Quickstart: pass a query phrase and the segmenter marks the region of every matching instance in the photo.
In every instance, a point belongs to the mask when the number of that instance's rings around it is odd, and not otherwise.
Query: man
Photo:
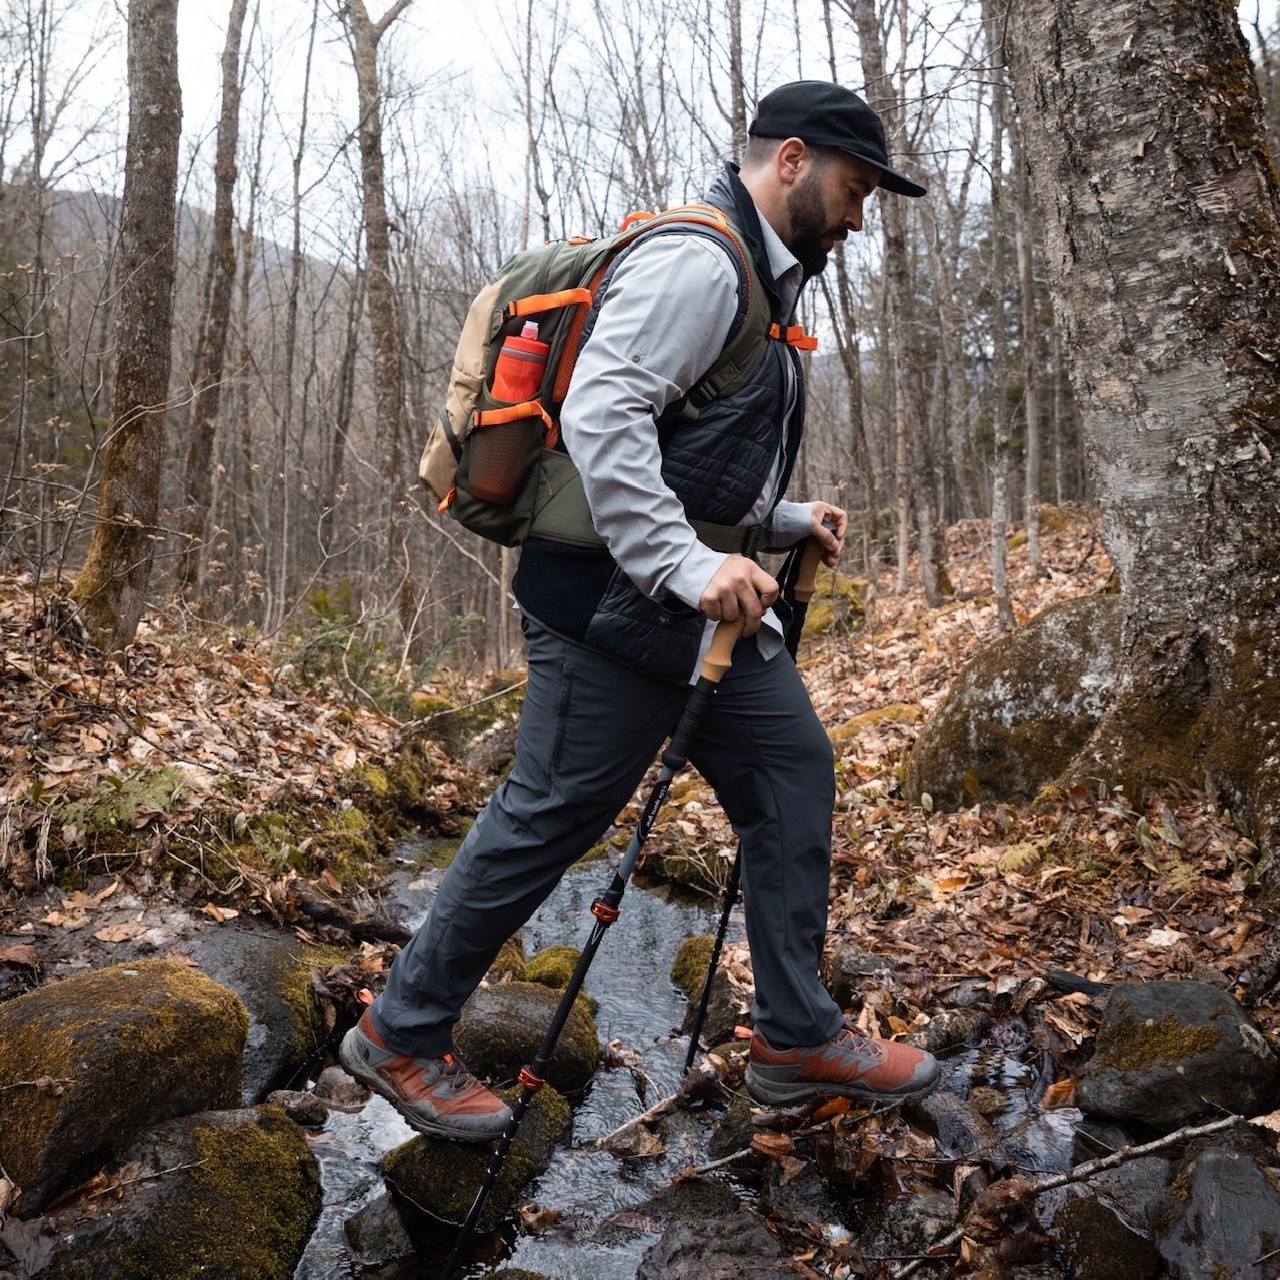
[[[420,1131],[465,1140],[488,1140],[503,1132],[511,1111],[466,1070],[452,1043],[452,1026],[505,939],[520,928],[572,863],[596,842],[632,794],[678,718],[713,623],[745,617],[744,632],[689,756],[717,794],[742,843],[745,915],[757,989],[746,1086],[760,1102],[790,1106],[822,1093],[891,1101],[926,1094],[938,1081],[938,1063],[915,1048],[866,1037],[847,1024],[818,979],[827,918],[834,781],[831,748],[782,641],[777,582],[748,554],[716,552],[699,540],[689,520],[763,529],[775,548],[816,537],[828,566],[837,563],[846,529],[846,512],[825,502],[800,504],[781,499],[801,440],[803,402],[799,360],[786,334],[802,284],[822,269],[834,244],[862,227],[863,203],[877,186],[907,196],[925,191],[888,167],[880,119],[858,97],[836,85],[810,81],[784,85],[761,100],[741,170],[729,165],[707,200],[727,215],[737,239],[677,229],[639,238],[607,277],[560,416],[564,443],[581,474],[593,524],[608,550],[529,538],[513,586],[521,606],[528,653],[528,682],[513,769],[479,817],[446,873],[427,920],[396,960],[383,994],[342,1041],[341,1060],[349,1072],[389,1100]],[[697,399],[698,411],[674,420],[743,321],[747,291],[763,287],[774,327],[744,385]]]

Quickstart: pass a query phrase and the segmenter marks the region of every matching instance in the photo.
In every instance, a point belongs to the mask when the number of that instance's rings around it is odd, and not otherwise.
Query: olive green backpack
[[[509,546],[521,545],[530,535],[583,546],[603,545],[593,528],[579,472],[559,442],[559,411],[569,388],[585,324],[599,288],[616,256],[641,237],[680,224],[721,234],[736,247],[746,291],[745,314],[716,361],[691,392],[664,415],[663,422],[697,414],[697,406],[740,389],[758,367],[770,337],[808,348],[817,344],[798,329],[771,325],[762,286],[741,234],[718,208],[689,204],[656,215],[632,214],[614,236],[597,239],[579,237],[525,250],[511,258],[472,302],[457,346],[443,410],[437,418],[421,458],[418,474],[440,508],[481,537]],[[505,339],[517,336],[528,319],[537,318],[538,340],[548,347],[537,396],[513,404],[493,397],[495,368]],[[737,550],[740,531],[694,522],[700,538],[717,550]],[[496,468],[503,480],[496,489],[491,480]]]

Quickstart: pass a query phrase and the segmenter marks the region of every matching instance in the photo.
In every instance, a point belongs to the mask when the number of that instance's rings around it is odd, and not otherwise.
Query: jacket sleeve
[[[737,311],[738,279],[736,268],[722,249],[701,236],[666,234],[641,242],[618,264],[598,313],[595,326],[578,359],[571,387],[561,410],[561,430],[567,448],[580,473],[595,528],[620,566],[641,590],[658,600],[667,592],[695,609],[705,587],[726,558],[698,541],[678,499],[664,481],[656,422],[662,412],[694,386],[722,351]]]

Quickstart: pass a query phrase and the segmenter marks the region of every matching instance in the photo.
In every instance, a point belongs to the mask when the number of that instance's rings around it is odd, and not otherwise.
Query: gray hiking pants
[[[428,918],[395,960],[373,1014],[375,1026],[390,1047],[411,1056],[438,1057],[452,1049],[452,1027],[505,940],[520,929],[572,864],[596,843],[625,806],[679,718],[689,690],[653,679],[557,636],[525,617],[528,681],[512,770],[475,822],[443,878]],[[812,1045],[830,1038],[841,1024],[841,1012],[817,979],[827,920],[834,773],[831,748],[793,663],[785,651],[764,662],[753,639],[739,643],[689,756],[713,788],[742,843],[745,920],[756,986],[755,1023],[778,1046]],[[626,929],[625,901],[616,930]],[[655,984],[668,980],[666,972],[653,974]]]

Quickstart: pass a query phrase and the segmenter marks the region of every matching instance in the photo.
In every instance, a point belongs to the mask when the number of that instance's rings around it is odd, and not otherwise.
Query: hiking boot
[[[433,1058],[413,1058],[390,1049],[376,1032],[367,1009],[341,1042],[338,1056],[347,1073],[390,1102],[413,1129],[425,1134],[463,1141],[484,1142],[501,1136],[512,1116],[512,1110],[472,1075],[454,1052]]]
[[[868,1102],[895,1102],[926,1095],[936,1087],[940,1074],[939,1063],[928,1053],[908,1045],[869,1037],[847,1024],[830,1040],[816,1046],[777,1050],[757,1031],[752,1034],[745,1080],[749,1093],[758,1102],[779,1106],[794,1106],[820,1096],[836,1095]]]

